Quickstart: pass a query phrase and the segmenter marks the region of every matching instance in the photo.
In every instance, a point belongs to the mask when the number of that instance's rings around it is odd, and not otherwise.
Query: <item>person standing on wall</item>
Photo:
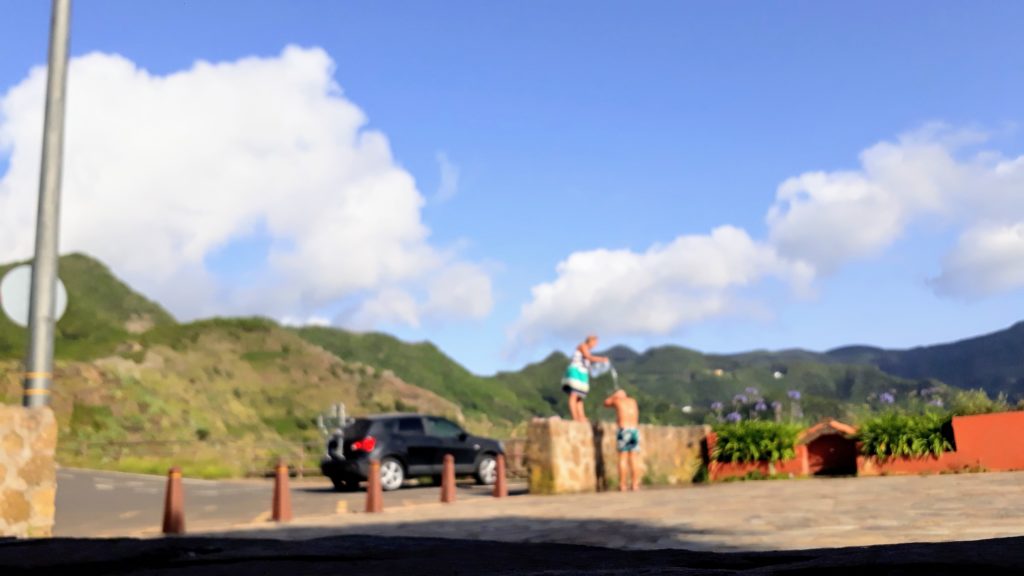
[[[639,431],[638,427],[639,413],[637,401],[629,396],[624,390],[619,389],[605,399],[604,406],[615,409],[618,428],[616,440],[618,455],[619,491],[627,491],[627,466],[628,468],[630,490],[635,491],[639,490],[640,480],[636,467],[635,454],[639,448]]]
[[[562,380],[562,389],[568,396],[569,408],[572,420],[579,422],[587,422],[584,410],[584,400],[589,392],[590,366],[595,363],[610,363],[608,358],[594,355],[590,352],[596,347],[598,340],[597,335],[589,335],[584,342],[578,345]]]

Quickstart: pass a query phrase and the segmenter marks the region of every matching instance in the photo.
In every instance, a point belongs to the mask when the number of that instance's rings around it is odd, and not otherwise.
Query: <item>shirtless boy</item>
[[[631,481],[629,485],[631,490],[635,491],[639,489],[640,480],[638,476],[634,456],[639,447],[638,416],[638,406],[636,400],[628,396],[624,390],[618,390],[604,400],[604,406],[614,408],[616,412],[618,429],[617,440],[619,479],[619,491],[626,491],[627,465]]]

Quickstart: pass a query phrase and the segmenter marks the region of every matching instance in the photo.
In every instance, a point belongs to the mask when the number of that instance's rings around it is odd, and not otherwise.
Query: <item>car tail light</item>
[[[352,450],[359,451],[372,452],[375,447],[376,443],[375,437],[368,436],[361,440],[354,441],[351,446]]]

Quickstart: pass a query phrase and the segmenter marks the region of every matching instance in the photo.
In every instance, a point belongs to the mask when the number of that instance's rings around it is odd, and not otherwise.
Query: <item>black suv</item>
[[[456,474],[465,475],[472,474],[480,484],[494,484],[496,477],[496,456],[505,452],[500,441],[468,435],[459,425],[444,418],[417,414],[388,414],[355,419],[342,430],[335,432],[328,441],[326,457],[321,461],[321,469],[338,490],[358,488],[359,482],[367,479],[370,459],[380,460],[381,482],[382,490],[396,490],[407,477],[428,476],[439,478],[442,472],[443,458],[447,453],[454,457]]]

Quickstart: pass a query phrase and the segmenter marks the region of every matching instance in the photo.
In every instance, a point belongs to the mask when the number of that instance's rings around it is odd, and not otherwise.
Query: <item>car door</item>
[[[445,454],[452,454],[455,460],[456,472],[463,473],[472,473],[476,462],[477,451],[481,447],[456,424],[444,418],[430,417],[427,420],[429,434],[437,438],[440,442],[440,449],[438,453],[438,462],[442,463]]]
[[[396,431],[397,436],[401,439],[406,448],[406,453],[408,472],[410,476],[421,475],[431,475],[439,472],[439,466],[435,466],[436,455],[440,447],[440,440],[426,434],[423,418],[419,417],[405,417],[398,420]]]

